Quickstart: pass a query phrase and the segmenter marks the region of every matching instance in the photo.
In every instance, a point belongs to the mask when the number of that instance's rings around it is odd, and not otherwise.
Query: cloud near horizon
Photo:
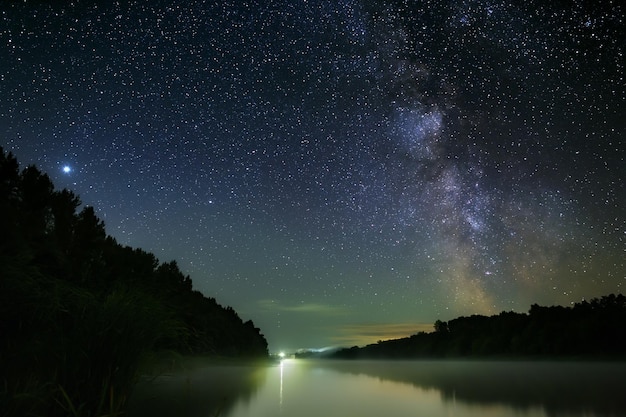
[[[259,306],[259,307],[264,310],[282,311],[300,313],[309,313],[329,315],[344,315],[347,313],[345,309],[340,307],[330,305],[314,303],[301,303],[293,305],[285,305],[275,300],[267,299],[257,301]]]
[[[363,346],[369,344],[375,343],[380,340],[386,340],[404,338],[422,331],[429,332],[433,330],[433,323],[369,323],[367,324],[354,324],[342,326],[338,330],[340,334],[333,337],[332,340],[343,346],[348,345],[352,346],[354,345]]]

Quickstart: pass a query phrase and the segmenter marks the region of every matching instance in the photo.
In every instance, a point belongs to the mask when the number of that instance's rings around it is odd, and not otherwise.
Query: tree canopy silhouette
[[[103,221],[98,218],[93,207],[83,205],[77,195],[66,189],[57,191],[49,177],[31,165],[20,171],[16,157],[0,149],[0,308],[0,414],[13,415],[35,414],[52,416],[82,413],[89,415],[115,412],[123,408],[142,356],[151,351],[168,350],[186,354],[238,357],[267,357],[267,341],[251,321],[243,322],[232,308],[219,305],[216,301],[194,290],[191,278],[183,274],[175,261],[160,262],[152,253],[118,244],[114,238],[107,235]]]
[[[405,338],[383,341],[375,344],[336,351],[334,358],[470,358],[564,358],[623,359],[626,355],[626,296],[611,294],[603,297],[577,303],[570,307],[557,306],[545,307],[533,304],[528,313],[503,312],[493,316],[474,315],[467,317],[459,317],[447,322],[436,320],[433,333],[422,332]]]

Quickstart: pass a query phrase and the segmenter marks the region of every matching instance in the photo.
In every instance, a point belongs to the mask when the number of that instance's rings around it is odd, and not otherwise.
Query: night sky
[[[252,319],[269,341],[271,351],[359,344],[431,330],[434,320],[512,310],[526,313],[531,304],[562,305],[622,291],[626,288],[626,203],[624,47],[626,43],[624,9],[615,1],[364,0],[204,1],[4,1],[0,6],[0,145],[17,157],[22,167],[32,163],[49,175],[58,189],[70,188],[105,221],[107,232],[123,244],[151,251],[163,262],[175,259],[200,292],[236,309],[243,320]]]

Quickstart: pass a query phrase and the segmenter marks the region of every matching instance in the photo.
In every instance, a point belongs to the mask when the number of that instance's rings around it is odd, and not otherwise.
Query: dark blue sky
[[[70,188],[96,210],[118,242],[154,252],[163,262],[175,259],[201,292],[237,309],[243,319],[252,319],[268,338],[271,350],[361,344],[431,328],[436,319],[507,310],[526,311],[531,304],[566,304],[623,290],[626,284],[624,120],[624,9],[615,2],[465,1],[168,1],[2,2],[0,15],[0,144],[23,164],[35,164],[50,175],[58,188]]]

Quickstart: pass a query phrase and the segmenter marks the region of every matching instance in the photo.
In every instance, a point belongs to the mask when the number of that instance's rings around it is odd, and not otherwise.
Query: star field
[[[198,290],[233,308],[261,328],[273,350],[369,343],[406,328],[406,335],[430,328],[436,319],[507,310],[526,311],[531,304],[565,304],[624,290],[626,283],[625,151],[624,10],[616,1],[531,2],[475,0],[421,1],[340,0],[158,2],[4,2],[0,7],[0,144],[24,165],[35,164],[50,175],[57,187],[72,189],[105,220],[107,231],[121,243],[153,252],[164,262],[175,258]]]

